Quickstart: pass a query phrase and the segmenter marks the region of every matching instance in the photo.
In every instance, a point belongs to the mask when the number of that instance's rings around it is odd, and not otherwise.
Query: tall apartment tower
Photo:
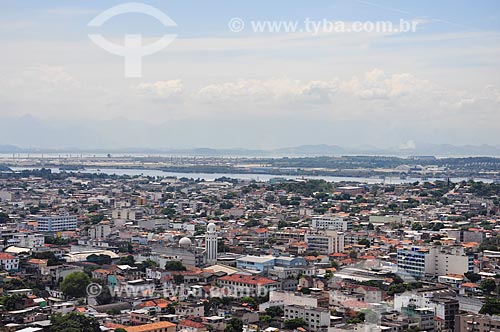
[[[216,227],[214,223],[209,223],[207,227],[206,240],[205,238],[206,256],[206,262],[208,265],[212,265],[217,263],[217,236]]]

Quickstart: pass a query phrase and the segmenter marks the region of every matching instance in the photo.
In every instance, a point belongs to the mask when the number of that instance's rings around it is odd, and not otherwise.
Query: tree
[[[364,238],[360,239],[358,242],[358,244],[363,245],[365,245],[365,247],[369,248],[370,246],[370,241],[368,239]]]
[[[357,324],[361,323],[365,321],[365,313],[361,312],[356,315],[356,316],[352,318],[347,320],[346,322],[349,324]]]
[[[296,318],[292,319],[286,320],[284,322],[285,325],[285,328],[290,329],[296,329],[296,328],[305,326],[306,324],[305,320],[301,318]]]
[[[274,203],[276,200],[275,196],[272,194],[267,194],[265,198],[265,201],[269,203]]]
[[[282,308],[278,306],[270,306],[270,307],[265,309],[266,314],[272,317],[279,317],[283,316],[284,312]]]
[[[480,244],[479,249],[481,251],[485,250],[498,251],[499,247],[499,242],[500,242],[498,237],[488,237],[490,238],[485,238],[483,242]]]
[[[131,255],[127,255],[129,256],[124,256],[120,257],[119,262],[118,260],[118,265],[126,265],[133,266],[135,264],[135,260],[133,256]]]
[[[423,229],[422,225],[419,223],[413,223],[412,226],[412,230],[414,230],[418,231]]]
[[[400,284],[391,284],[388,289],[387,291],[387,295],[391,296],[397,293],[403,293],[406,291],[406,287],[404,283]]]
[[[179,284],[178,285],[183,283],[184,281],[184,277],[182,275],[178,274],[177,274],[175,275],[174,276],[174,280],[175,284]]]
[[[0,298],[0,302],[3,306],[5,310],[10,311],[17,309],[16,304],[19,303],[19,304],[23,303],[26,298],[26,296],[21,294],[13,294],[15,295],[7,296]]]
[[[247,227],[247,228],[260,226],[262,224],[259,221],[255,219],[253,219],[249,220],[249,221],[245,223],[245,227]]]
[[[102,286],[100,294],[96,297],[96,300],[100,306],[101,305],[109,304],[112,302],[113,298],[110,291],[108,286]]]
[[[73,312],[63,315],[56,313],[51,316],[51,323],[50,332],[101,332],[99,322],[94,318],[88,317],[81,314],[74,312]]]
[[[169,271],[185,271],[186,269],[180,261],[167,261],[165,265],[165,269]]]
[[[225,330],[224,328],[224,332],[242,332],[243,330],[243,323],[240,319],[236,318],[231,318],[227,324]]]
[[[481,282],[480,287],[484,292],[489,294],[490,293],[495,290],[496,286],[496,284],[494,280],[492,279],[486,279]]]
[[[10,219],[9,215],[3,212],[0,212],[0,223],[2,224],[7,223]]]
[[[438,231],[445,227],[443,223],[439,222],[438,222],[434,224],[432,228],[433,231]]]
[[[154,261],[150,259],[147,259],[140,263],[139,268],[140,271],[145,272],[146,270],[146,268],[158,267],[158,264]]]
[[[480,314],[499,315],[500,313],[500,299],[494,297],[490,297],[485,300],[485,302],[481,308],[479,312]]]
[[[480,280],[481,280],[481,275],[478,274],[471,271],[465,273],[464,276],[472,282],[475,283]]]
[[[68,296],[73,297],[84,297],[86,294],[86,288],[91,282],[89,277],[86,273],[78,271],[71,273],[64,278],[61,284],[60,288],[63,293]]]
[[[63,262],[57,258],[53,252],[46,251],[48,252],[35,253],[31,256],[32,258],[41,259],[47,259],[47,265],[50,266],[61,265]]]

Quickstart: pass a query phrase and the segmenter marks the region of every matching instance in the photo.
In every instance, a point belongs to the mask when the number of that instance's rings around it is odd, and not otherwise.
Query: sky
[[[500,145],[500,2],[493,0],[394,1],[380,0],[278,1],[140,1],[169,17],[175,24],[164,24],[155,17],[138,12],[123,13],[110,18],[97,27],[88,23],[111,7],[130,4],[125,1],[38,1],[8,0],[2,2],[0,14],[0,41],[3,46],[0,55],[0,145],[10,144],[35,148],[194,148],[199,147],[268,149],[309,144],[411,148],[417,142],[464,145]],[[124,45],[126,35],[141,35],[143,45],[153,44],[166,35],[174,36],[166,47],[141,59],[140,77],[125,77],[125,58],[103,49],[88,36],[97,34],[112,44]],[[389,21],[397,28],[401,21],[414,23],[415,31],[369,31],[370,24]],[[294,28],[271,31],[265,27],[287,23]],[[356,32],[349,31],[357,22],[368,27]],[[340,28],[333,32],[330,23]]]

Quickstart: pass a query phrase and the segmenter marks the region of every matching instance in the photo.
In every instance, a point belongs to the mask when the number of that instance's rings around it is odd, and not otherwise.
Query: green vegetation
[[[119,260],[117,264],[120,265],[125,265],[134,266],[135,264],[135,260],[133,256],[131,255],[127,255],[129,256],[122,256]]]
[[[475,283],[481,280],[481,275],[478,274],[473,272],[467,272],[463,275],[472,282]]]
[[[39,253],[33,253],[31,257],[33,258],[40,259],[47,259],[47,265],[50,266],[61,265],[63,262],[57,258],[53,252],[43,252]]]
[[[74,298],[83,297],[86,295],[86,287],[90,284],[91,280],[87,274],[83,272],[73,272],[66,276],[63,280],[60,286],[61,291],[66,295],[70,297],[76,297]]]
[[[72,238],[65,238],[57,237],[45,236],[45,243],[48,244],[62,245],[66,245],[74,241],[76,241]]]
[[[8,311],[16,310],[17,309],[16,304],[21,304],[26,298],[26,296],[21,294],[15,294],[13,295],[0,297],[0,304],[3,305],[4,309]]]
[[[364,238],[363,238],[359,240],[358,243],[360,245],[365,245],[365,247],[369,248],[371,243],[370,242],[368,239]]]
[[[306,326],[306,323],[304,319],[300,318],[295,318],[293,319],[285,320],[284,323],[286,329],[295,329],[299,327],[303,327]]]
[[[496,284],[495,280],[491,279],[486,279],[481,282],[480,287],[483,291],[484,292],[488,294],[495,290],[496,286]]]
[[[169,271],[185,271],[186,269],[186,267],[179,261],[167,261],[165,265],[165,269]]]
[[[224,328],[224,332],[242,332],[243,330],[243,322],[239,319],[235,318],[231,318],[228,322],[225,329]]]
[[[0,224],[4,224],[8,222],[10,219],[9,215],[7,213],[1,212],[0,213]]]
[[[500,239],[499,237],[488,237],[490,238],[485,238],[483,242],[480,244],[479,249],[481,251],[488,250],[495,251],[499,251]]]
[[[481,308],[479,312],[480,314],[499,315],[500,315],[500,299],[495,297],[490,297],[485,300],[485,302]]]
[[[361,323],[365,321],[365,313],[363,312],[361,312],[356,315],[356,316],[346,320],[347,323],[350,324],[357,324]]]
[[[49,332],[100,332],[100,325],[95,318],[88,317],[78,313],[72,312],[65,315],[57,314],[53,314],[51,317],[51,325]]]
[[[106,285],[100,285],[102,286],[100,294],[96,297],[96,300],[100,306],[101,305],[109,304],[112,302],[113,298],[110,291],[109,287]]]
[[[387,295],[393,295],[397,293],[404,293],[405,291],[409,291],[415,289],[421,288],[423,283],[419,282],[412,282],[410,283],[394,283],[390,285],[387,291]]]
[[[147,259],[145,260],[139,264],[138,263],[138,268],[140,271],[145,272],[147,268],[159,267],[158,266],[158,264],[152,260],[151,259]]]
[[[321,180],[310,180],[303,182],[287,182],[277,185],[277,189],[286,191],[290,193],[300,194],[304,196],[313,197],[314,193],[321,192],[331,192],[334,188],[332,183]]]
[[[265,310],[266,314],[272,317],[282,317],[284,313],[283,309],[281,307],[277,306],[271,306]]]

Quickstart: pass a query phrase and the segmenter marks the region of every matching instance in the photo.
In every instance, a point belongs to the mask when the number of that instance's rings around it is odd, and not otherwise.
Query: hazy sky
[[[384,147],[404,145],[408,141],[463,144],[500,144],[500,1],[387,1],[383,0],[277,1],[143,1],[166,14],[176,23],[177,27],[166,27],[154,18],[143,14],[131,13],[114,17],[99,27],[91,27],[87,24],[101,12],[126,1],[11,1],[2,2],[0,14],[0,41],[3,46],[0,55],[0,144],[40,147],[153,147],[158,148],[223,147],[271,148],[305,144],[370,145]],[[166,34],[176,34],[177,38],[163,50],[142,59],[142,78],[124,78],[124,58],[108,53],[90,40],[87,34],[97,34],[115,43],[123,43],[124,34],[141,34],[144,44],[153,43]],[[302,29],[306,19],[316,22],[344,22],[348,27],[357,21],[370,22],[390,21],[398,25],[401,19],[417,23],[416,32],[329,32],[326,25],[318,34],[303,30],[288,32],[252,31],[252,21],[296,21]],[[246,24],[242,32],[232,32],[227,23],[236,16]]]

